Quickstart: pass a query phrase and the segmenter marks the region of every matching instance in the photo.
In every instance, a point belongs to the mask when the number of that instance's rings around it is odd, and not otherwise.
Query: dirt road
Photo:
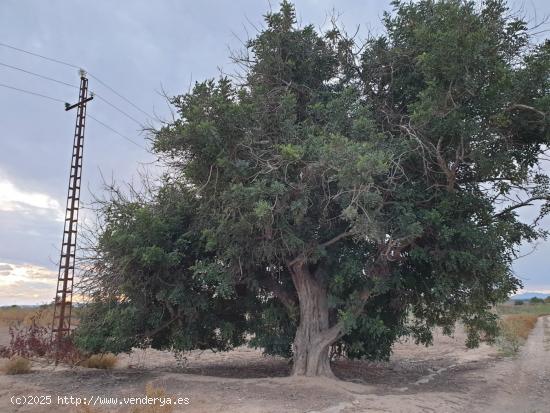
[[[550,316],[540,317],[526,344],[516,358],[503,361],[487,372],[487,384],[477,395],[477,407],[472,406],[471,411],[490,413],[512,412],[517,413],[550,413]]]
[[[80,368],[72,369],[35,365],[31,374],[17,376],[0,376],[0,412],[34,413],[51,411],[73,413],[77,411],[74,407],[14,406],[10,404],[10,396],[36,394],[115,397],[142,397],[146,383],[165,388],[169,395],[188,397],[192,403],[173,412],[198,413],[222,412],[257,413],[285,412],[294,413],[354,413],[365,412],[418,413],[423,412],[550,413],[550,317],[540,319],[520,354],[514,358],[500,358],[495,348],[485,345],[471,351],[464,346],[465,333],[459,328],[452,339],[436,333],[433,347],[425,348],[409,342],[396,344],[391,361],[383,363],[342,361],[334,363],[334,370],[341,380],[305,379],[288,378],[289,366],[286,360],[262,356],[258,350],[241,348],[229,353],[190,353],[185,367],[177,366],[171,353],[152,350],[138,351],[128,356],[121,356],[119,366],[111,372]],[[114,412],[119,413],[130,412],[130,408],[103,406],[91,411],[101,413]]]

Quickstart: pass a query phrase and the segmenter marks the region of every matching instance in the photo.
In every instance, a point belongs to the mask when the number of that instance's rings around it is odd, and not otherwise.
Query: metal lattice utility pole
[[[78,102],[72,105],[66,104],[66,111],[77,108],[77,113],[69,182],[65,215],[64,227],[60,258],[52,328],[52,341],[59,343],[70,334],[75,261],[78,218],[80,195],[82,166],[86,109],[86,103],[93,99],[93,95],[88,98],[88,80],[85,72],[81,70],[80,92]]]

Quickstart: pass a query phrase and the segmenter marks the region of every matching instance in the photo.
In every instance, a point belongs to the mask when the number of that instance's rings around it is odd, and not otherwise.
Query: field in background
[[[51,324],[53,316],[53,305],[44,305],[42,306],[24,306],[26,307],[16,306],[0,307],[0,326],[6,326],[22,324],[25,325],[30,325],[34,317],[37,324],[45,327]]]
[[[499,315],[522,314],[526,314],[539,316],[550,315],[550,303],[541,303],[533,304],[527,301],[523,305],[504,304],[497,306],[497,311]]]
[[[49,305],[31,306],[0,306],[0,327],[19,326],[30,326],[33,319],[39,327],[48,327],[51,325],[53,318],[53,304],[47,304]],[[72,311],[72,317],[71,324],[74,326],[78,325],[79,308],[75,307]]]
[[[19,324],[31,324],[31,317],[35,317],[37,322],[43,325],[43,323],[48,324],[46,320],[51,313],[51,306],[44,305],[46,306],[34,307],[22,307],[18,306],[0,307],[0,326],[7,326]],[[49,317],[50,324],[51,322],[53,315]]]

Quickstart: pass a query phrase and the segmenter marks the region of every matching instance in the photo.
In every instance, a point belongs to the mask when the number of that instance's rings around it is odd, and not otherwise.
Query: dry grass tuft
[[[1,369],[4,373],[8,375],[25,374],[31,372],[31,362],[27,359],[19,356],[15,356],[7,360],[3,365]]]
[[[516,314],[512,315],[508,315],[501,319],[500,326],[501,331],[499,343],[504,354],[509,355],[516,354],[521,346],[527,339],[530,333],[535,326],[538,319],[537,315],[531,314]]]
[[[155,403],[155,404],[135,406],[132,408],[131,413],[173,413],[175,406],[173,403],[169,404]],[[146,396],[152,398],[158,398],[166,400],[170,398],[172,397],[167,395],[165,388],[161,387],[154,387],[150,382],[146,386]]]
[[[117,356],[111,353],[107,353],[105,354],[96,354],[91,356],[80,363],[82,367],[92,368],[99,369],[111,369],[115,366],[117,362]]]
[[[510,315],[504,318],[502,322],[502,327],[507,329],[511,331],[516,335],[521,338],[525,340],[527,339],[530,332],[535,326],[537,322],[538,317],[536,315],[524,314],[518,314],[516,315]]]

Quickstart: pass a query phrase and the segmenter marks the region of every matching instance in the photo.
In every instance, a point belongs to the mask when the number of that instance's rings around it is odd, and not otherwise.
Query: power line
[[[56,59],[45,56],[32,52],[12,46],[4,43],[0,42],[0,46],[1,46],[24,53],[37,57],[54,62],[60,64],[70,67],[78,69],[81,69],[81,67]]]
[[[0,62],[0,65],[29,74],[40,78],[58,83],[64,85],[74,88],[78,89],[78,86],[74,85],[75,84],[70,84],[63,81],[46,76],[33,72],[27,70],[19,67]]]
[[[135,118],[130,115],[100,95],[92,92],[94,96],[98,98],[116,110],[122,114],[135,122],[140,126],[143,126],[143,124]]]
[[[93,120],[111,131],[116,134],[140,148],[148,152],[150,151],[145,147],[136,142],[132,139],[119,132],[107,124],[99,120],[88,113],[87,116]]]
[[[51,81],[78,89],[78,86],[56,79],[46,76],[15,66],[0,62],[0,65],[32,75],[43,79]],[[119,112],[130,119],[138,124],[138,125],[143,126],[143,124],[134,117],[130,115],[126,112],[121,109],[111,102],[104,98],[100,94],[94,93],[95,96]]]
[[[14,90],[28,94],[37,96],[59,102],[64,103],[66,103],[66,101],[52,97],[35,92],[7,85],[0,83],[0,86],[6,88]]]
[[[79,66],[57,59],[38,54],[30,51],[26,50],[13,46],[0,42],[0,46],[1,46],[24,53],[37,57],[60,64],[77,69],[82,69]],[[151,119],[155,118],[149,114],[131,101],[118,92],[113,88],[94,75],[88,71],[88,75],[120,98],[127,102],[136,109]]]
[[[136,109],[144,114],[148,117],[152,119],[153,119],[153,117],[122,95],[115,90],[97,77],[92,74],[92,73],[88,72],[88,75],[116,95],[128,103]]]
[[[87,116],[119,136],[135,145],[148,152],[150,151],[145,147],[136,142],[132,139],[119,132],[107,124],[97,119],[88,113]],[[17,91],[28,94],[48,99],[56,102],[67,103],[63,100],[59,99],[49,96],[35,92],[15,87],[0,83],[0,87],[2,87]]]

